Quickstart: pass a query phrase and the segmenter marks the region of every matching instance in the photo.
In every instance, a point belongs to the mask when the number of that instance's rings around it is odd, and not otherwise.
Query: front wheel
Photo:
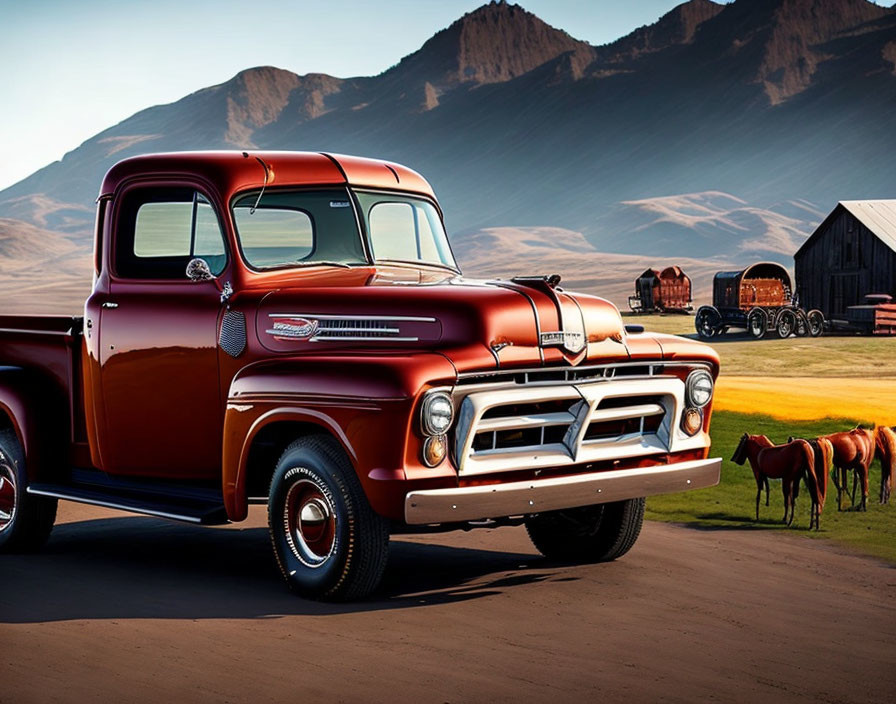
[[[24,455],[15,433],[10,430],[0,432],[0,552],[30,552],[40,549],[47,541],[54,525],[57,508],[57,500],[45,497],[27,494],[25,490],[27,479],[24,464]]]
[[[544,513],[526,519],[527,532],[534,545],[545,557],[563,561],[588,562],[606,562],[621,557],[633,547],[640,533],[644,518],[645,498],[639,498],[618,502]]]
[[[389,541],[388,522],[373,511],[368,502],[356,474],[340,446],[329,436],[311,436],[295,441],[283,453],[272,478],[268,508],[270,533],[277,562],[288,585],[296,593],[307,598],[335,601],[358,599],[370,594],[379,584],[387,561]]]
[[[699,336],[704,339],[710,339],[719,333],[719,327],[721,323],[721,316],[716,308],[709,306],[703,306],[698,311],[695,317],[695,329]]]

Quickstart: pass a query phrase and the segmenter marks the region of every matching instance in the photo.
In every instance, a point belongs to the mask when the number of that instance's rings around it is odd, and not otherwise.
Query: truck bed
[[[24,369],[40,388],[39,393],[47,396],[47,404],[66,416],[62,421],[68,425],[70,446],[68,455],[73,463],[84,458],[74,456],[75,445],[86,446],[86,435],[83,410],[83,392],[80,367],[83,318],[74,316],[15,315],[0,315],[0,374],[11,367]]]

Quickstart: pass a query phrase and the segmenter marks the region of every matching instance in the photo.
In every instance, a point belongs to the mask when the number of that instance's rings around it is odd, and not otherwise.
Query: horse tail
[[[799,478],[803,477],[810,494],[814,502],[818,500],[818,485],[815,467],[815,452],[809,442],[804,440],[798,440],[799,446],[803,454],[803,465],[798,475],[796,485],[799,486]],[[796,497],[796,490],[794,494]]]
[[[815,471],[821,508],[824,507],[826,496],[827,483],[833,460],[833,444],[826,438],[818,438],[817,443],[819,452],[818,453],[821,464],[820,468],[816,465]]]

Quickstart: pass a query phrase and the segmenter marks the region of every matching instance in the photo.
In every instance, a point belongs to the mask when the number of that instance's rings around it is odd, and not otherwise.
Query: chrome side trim
[[[149,509],[145,509],[128,506],[109,501],[83,497],[64,493],[27,487],[26,491],[30,494],[43,496],[103,507],[133,513],[197,524],[201,524],[201,519],[194,516],[187,516]]]
[[[272,313],[267,317],[296,318],[302,318],[306,319],[311,318],[321,320],[357,320],[392,321],[415,322],[436,322],[436,318],[432,317],[400,316],[389,316],[358,314],[325,315],[309,313]]]
[[[652,467],[614,470],[564,477],[482,486],[414,491],[408,493],[405,500],[405,522],[410,525],[422,525],[459,522],[527,515],[542,512],[565,509],[709,487],[719,484],[722,458],[713,458]]]

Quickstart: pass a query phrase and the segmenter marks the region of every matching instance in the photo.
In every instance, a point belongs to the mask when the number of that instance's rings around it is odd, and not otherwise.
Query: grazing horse
[[[797,492],[799,480],[804,477],[813,497],[813,522],[816,514],[815,507],[815,498],[818,494],[814,463],[814,453],[809,443],[803,440],[796,440],[785,445],[776,446],[764,435],[752,436],[744,432],[731,460],[742,466],[748,459],[757,484],[756,507],[756,520],[759,521],[759,504],[763,486],[768,487],[768,478],[781,478],[785,509],[783,521],[790,526],[794,516],[794,499]]]
[[[889,498],[894,482],[894,475],[896,475],[896,431],[885,426],[877,428],[876,441],[876,455],[880,460],[881,466],[880,504],[889,503]]]
[[[873,432],[859,428],[849,431],[839,432],[824,436],[833,446],[834,483],[838,491],[838,511],[842,511],[842,494],[847,491],[846,483],[849,469],[854,472],[853,490],[850,501],[855,504],[855,491],[857,480],[861,477],[863,488],[863,498],[861,509],[865,510],[865,499],[867,498],[868,472],[874,453]]]
[[[820,529],[820,515],[825,505],[828,476],[832,466],[833,456],[833,447],[830,441],[823,437],[807,440],[814,453],[814,467],[816,480],[813,501],[814,516],[816,529]],[[814,486],[806,479],[807,488],[812,496]],[[792,442],[797,439],[792,436],[788,438],[788,443]]]

